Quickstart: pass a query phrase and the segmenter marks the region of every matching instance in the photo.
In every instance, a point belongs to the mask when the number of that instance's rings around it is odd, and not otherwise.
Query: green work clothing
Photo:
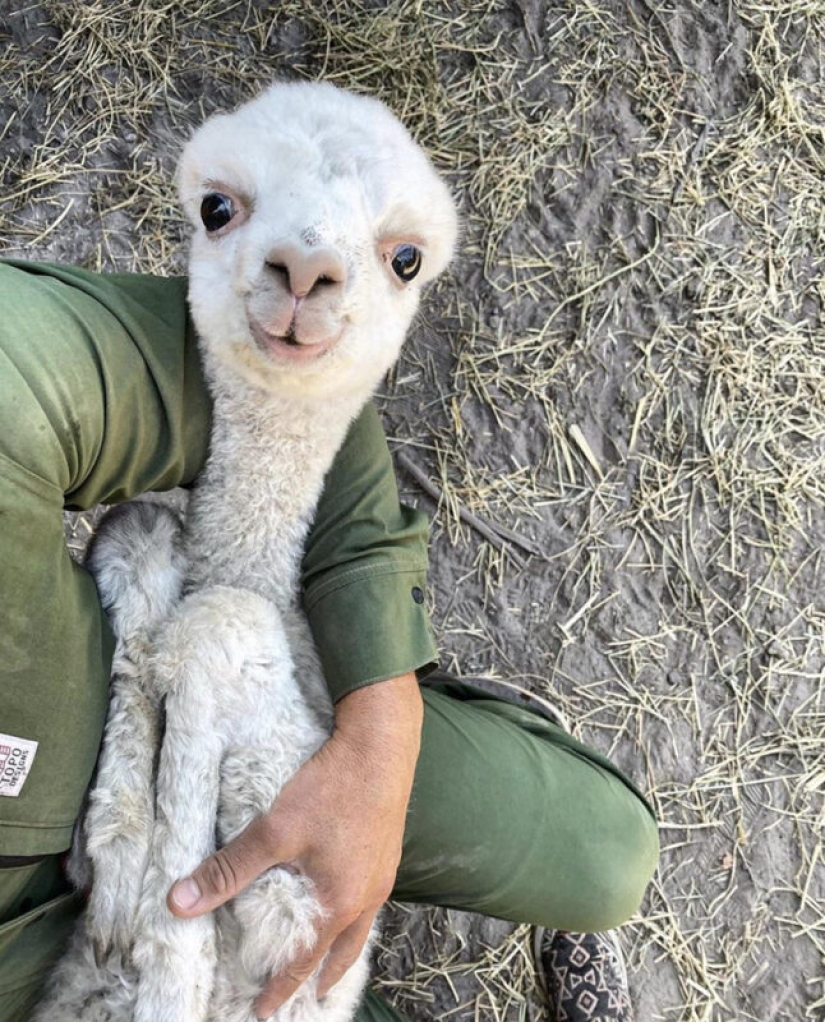
[[[185,281],[101,276],[61,267],[17,267],[0,264],[0,308],[3,312],[0,372],[0,519],[5,620],[0,635],[0,664],[5,675],[0,732],[40,742],[31,772],[18,798],[0,798],[0,855],[28,855],[65,850],[94,764],[106,708],[107,686],[88,682],[106,675],[113,642],[90,575],[71,560],[65,547],[60,510],[122,501],[148,490],[190,483],[205,458],[209,431],[209,402],[201,377],[195,339],[186,316]],[[327,480],[303,566],[304,602],[334,699],[360,685],[409,672],[435,659],[426,610],[413,597],[426,587],[426,518],[399,505],[391,461],[375,409],[370,405],[354,424]]]
[[[0,798],[0,1020],[23,1021],[81,903],[67,888],[55,855],[65,850],[98,750],[106,706],[112,638],[91,579],[65,552],[60,512],[190,483],[206,457],[210,410],[185,301],[185,280],[101,275],[70,268],[9,262],[0,266],[0,561],[3,615],[0,627],[0,733],[39,743],[20,794]],[[608,762],[529,710],[494,701],[464,686],[427,687],[422,745],[394,897],[431,902],[567,929],[593,930],[615,925],[634,911],[655,865],[658,847],[653,814],[636,789]],[[426,523],[421,514],[399,505],[390,458],[375,410],[370,405],[354,424],[328,476],[304,557],[302,577],[304,603],[333,700],[362,685],[431,666],[436,655],[421,594],[426,589]],[[362,1019],[391,1016],[377,1000],[369,999]]]

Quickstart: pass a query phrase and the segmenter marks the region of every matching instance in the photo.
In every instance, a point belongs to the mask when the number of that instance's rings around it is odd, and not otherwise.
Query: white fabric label
[[[19,795],[33,763],[38,746],[38,742],[0,733],[0,796],[15,797]]]

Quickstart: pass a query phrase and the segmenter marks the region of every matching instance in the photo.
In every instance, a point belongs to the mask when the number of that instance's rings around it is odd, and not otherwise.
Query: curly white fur
[[[36,1018],[37,1022],[252,1022],[252,1001],[268,977],[313,943],[321,910],[308,878],[273,868],[216,914],[186,921],[171,916],[164,901],[170,887],[271,805],[281,786],[329,735],[333,714],[298,596],[300,559],[324,477],[351,421],[397,356],[423,285],[445,267],[454,245],[457,218],[448,192],[398,121],[380,103],[319,84],[278,84],[233,113],[213,118],[198,130],[184,151],[179,172],[181,199],[194,227],[190,265],[190,302],[215,408],[209,461],[196,486],[183,523],[175,513],[155,504],[127,505],[104,522],[88,560],[117,636],[110,711],[98,773],[81,833],[88,861],[77,851],[74,875],[93,877],[89,904]],[[339,1022],[353,1015],[366,978],[365,955],[320,1002],[312,978],[277,1013],[278,1022]],[[399,253],[410,263],[410,245],[421,253],[420,272],[407,283],[393,267]],[[224,219],[202,219],[205,197]]]

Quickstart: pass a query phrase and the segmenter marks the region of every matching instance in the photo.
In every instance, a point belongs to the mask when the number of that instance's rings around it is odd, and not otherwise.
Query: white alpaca
[[[398,121],[380,103],[319,84],[279,84],[233,113],[212,118],[196,132],[183,154],[179,171],[181,199],[194,228],[190,264],[190,301],[215,406],[209,459],[192,495],[183,526],[166,508],[143,504],[119,509],[101,529],[89,561],[117,636],[110,715],[97,780],[83,828],[93,883],[88,907],[37,1017],[38,1022],[252,1022],[252,1001],[268,978],[314,941],[320,910],[309,879],[275,868],[214,915],[184,921],[166,909],[166,891],[271,805],[281,786],[329,735],[333,715],[298,595],[301,555],[323,480],[351,422],[397,357],[423,285],[445,267],[455,241],[456,217],[449,193]],[[337,1022],[352,1017],[366,978],[365,955],[320,1002],[312,978],[276,1014],[284,1022]]]

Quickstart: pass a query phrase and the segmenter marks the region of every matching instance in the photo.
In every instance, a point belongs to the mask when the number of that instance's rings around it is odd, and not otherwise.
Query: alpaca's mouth
[[[257,346],[265,355],[278,361],[291,364],[306,363],[318,359],[334,346],[341,334],[319,341],[308,341],[297,337],[293,323],[285,334],[276,334],[269,331],[251,316],[248,316],[250,331]]]

